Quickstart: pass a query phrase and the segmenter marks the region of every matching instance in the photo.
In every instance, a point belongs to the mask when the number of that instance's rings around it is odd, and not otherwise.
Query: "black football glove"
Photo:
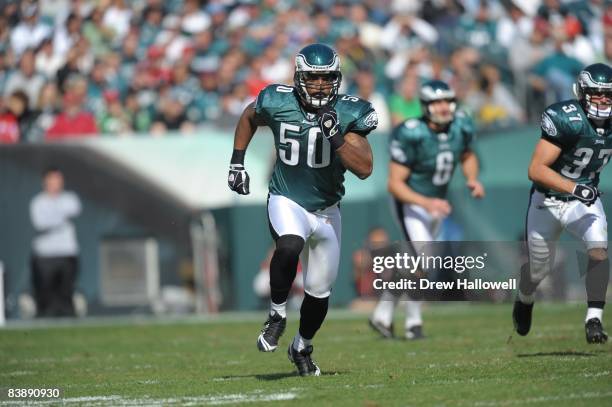
[[[596,187],[588,185],[582,184],[576,184],[572,193],[573,197],[574,196],[587,206],[594,204],[600,195],[600,193]]]
[[[228,185],[230,189],[242,195],[249,195],[249,176],[247,172],[242,164],[230,164],[228,179]]]
[[[331,146],[336,150],[344,144],[344,138],[342,134],[336,111],[333,107],[326,105],[318,110],[317,115],[317,121],[321,131],[326,139],[330,142]]]

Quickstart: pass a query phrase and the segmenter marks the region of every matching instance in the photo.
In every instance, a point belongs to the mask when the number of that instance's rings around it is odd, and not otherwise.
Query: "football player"
[[[607,252],[607,221],[599,195],[598,187],[600,172],[608,162],[612,153],[611,121],[612,111],[612,67],[598,63],[586,67],[579,75],[573,89],[577,100],[567,100],[550,105],[541,116],[541,138],[535,148],[528,171],[529,178],[533,181],[527,213],[526,228],[526,238],[529,255],[528,263],[521,270],[518,294],[513,309],[513,323],[518,334],[527,335],[530,330],[535,291],[538,285],[550,271],[554,258],[554,245],[562,231],[566,230],[584,243],[588,252],[588,262],[585,280],[588,306],[585,321],[585,334],[588,343],[606,343],[607,335],[602,326],[602,317],[609,277],[609,262]]]
[[[299,329],[288,349],[288,355],[301,375],[320,375],[320,369],[312,360],[312,340],[325,318],[332,286],[336,278],[339,264],[341,233],[341,221],[339,202],[344,194],[343,180],[346,168],[363,180],[371,174],[373,165],[372,151],[365,136],[377,126],[377,114],[370,103],[354,96],[337,94],[342,79],[339,56],[332,48],[323,44],[311,44],[300,50],[295,59],[294,86],[270,85],[260,92],[255,102],[245,109],[237,124],[228,180],[230,188],[240,194],[249,194],[249,178],[244,165],[245,151],[258,126],[269,126],[273,133],[277,155],[277,159],[269,185],[268,212],[270,231],[276,244],[270,268],[271,306],[268,318],[257,340],[257,346],[260,351],[269,352],[276,349],[286,326],[286,300],[296,274],[296,265],[301,261],[305,295],[300,311]]]
[[[396,214],[406,240],[415,253],[420,253],[423,247],[422,243],[435,240],[442,220],[451,213],[452,208],[449,202],[445,199],[449,183],[457,164],[461,165],[473,198],[482,198],[485,193],[483,185],[478,181],[479,167],[478,158],[471,148],[474,137],[474,127],[471,118],[462,111],[456,109],[455,93],[444,81],[432,80],[423,84],[419,93],[423,114],[421,118],[406,120],[394,129],[391,135],[390,148],[391,161],[389,166],[388,189],[394,200]],[[370,320],[370,326],[384,337],[393,337],[392,323],[395,306],[399,296],[390,292],[383,292]],[[406,302],[405,339],[418,339],[423,337],[421,309],[423,303],[412,294]]]

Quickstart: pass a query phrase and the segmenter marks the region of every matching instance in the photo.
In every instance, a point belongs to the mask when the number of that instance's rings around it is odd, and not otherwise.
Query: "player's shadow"
[[[298,372],[284,372],[280,373],[260,374],[241,375],[237,375],[225,376],[218,378],[224,380],[234,380],[239,379],[254,378],[258,380],[267,381],[272,381],[279,380],[292,377],[299,377]],[[330,372],[325,372],[321,373],[321,376],[333,376],[338,375],[345,374],[345,372],[332,371]]]
[[[566,356],[566,357],[570,356],[587,357],[593,357],[597,356],[597,352],[589,352],[567,351],[554,351],[550,352],[524,353],[515,355],[520,358],[537,357],[553,356],[562,357]]]

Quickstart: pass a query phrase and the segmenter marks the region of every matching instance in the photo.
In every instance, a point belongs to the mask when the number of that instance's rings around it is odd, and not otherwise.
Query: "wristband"
[[[233,164],[239,164],[243,165],[244,163],[245,154],[246,150],[242,150],[234,149],[233,152],[230,163]]]

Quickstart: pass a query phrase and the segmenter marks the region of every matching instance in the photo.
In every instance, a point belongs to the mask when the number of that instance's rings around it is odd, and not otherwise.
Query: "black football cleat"
[[[313,347],[314,346],[310,345],[300,351],[295,350],[290,343],[288,350],[288,359],[295,365],[300,376],[320,376],[321,372],[319,368],[313,360],[312,361],[311,355],[313,351]]]
[[[275,311],[274,314],[269,316],[257,340],[257,346],[260,351],[265,352],[272,352],[276,350],[280,338],[285,331],[287,320],[277,313]]]
[[[423,333],[422,325],[416,325],[406,329],[405,334],[405,339],[410,340],[414,340],[423,339],[426,337]]]
[[[515,330],[519,335],[524,336],[528,334],[530,330],[532,319],[532,314],[534,303],[526,304],[517,299],[514,304],[512,316]]]
[[[586,339],[587,343],[592,344],[603,344],[607,342],[608,336],[604,330],[601,321],[597,318],[590,318],[585,324],[585,329]]]
[[[389,339],[394,337],[393,327],[393,323],[389,326],[385,326],[385,325],[379,322],[369,318],[368,322],[370,327],[384,338]]]

